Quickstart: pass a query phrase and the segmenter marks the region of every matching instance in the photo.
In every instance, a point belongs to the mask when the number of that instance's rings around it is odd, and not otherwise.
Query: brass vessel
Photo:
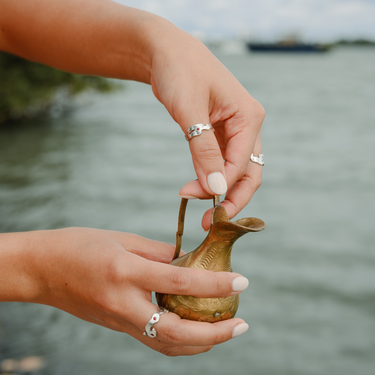
[[[246,218],[238,220],[234,222],[229,221],[228,215],[224,207],[219,204],[219,196],[214,197],[214,209],[211,218],[211,226],[208,234],[200,246],[193,251],[180,257],[181,239],[182,238],[187,199],[182,199],[179,217],[179,224],[177,233],[176,250],[173,260],[170,264],[181,267],[186,267],[207,270],[217,272],[223,271],[232,272],[231,263],[231,252],[234,242],[243,235],[250,232],[257,232],[265,229],[265,224],[262,220],[255,218]],[[239,302],[239,296],[237,295],[221,298],[198,298],[193,296],[156,293],[156,298],[159,306],[170,311],[175,313],[184,319],[209,322],[215,322],[235,317]]]

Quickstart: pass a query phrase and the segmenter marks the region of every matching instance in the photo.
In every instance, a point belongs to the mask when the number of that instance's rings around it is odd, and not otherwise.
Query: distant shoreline
[[[375,46],[375,40],[363,39],[356,39],[352,40],[342,39],[336,42],[332,43],[332,45],[347,46]]]

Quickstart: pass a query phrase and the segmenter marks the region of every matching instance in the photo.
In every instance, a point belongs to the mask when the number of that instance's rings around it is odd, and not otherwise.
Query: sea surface
[[[262,140],[265,162],[263,184],[250,203],[237,217],[256,216],[267,223],[266,231],[246,235],[235,244],[232,255],[232,268],[249,279],[250,287],[241,294],[238,315],[251,325],[247,333],[196,357],[169,358],[151,350],[129,336],[88,323],[52,307],[18,303],[0,303],[0,360],[36,356],[45,358],[45,366],[33,374],[48,375],[192,374],[311,375],[374,375],[375,369],[375,48],[337,48],[326,54],[287,55],[279,54],[230,53],[218,49],[213,51],[246,88],[266,109]],[[70,113],[48,119],[30,120],[21,124],[0,126],[0,233],[77,226],[132,232],[150,238],[174,243],[177,224],[180,187],[195,177],[187,144],[180,129],[153,95],[148,85],[126,81],[123,90],[107,95],[85,95]],[[200,226],[201,216],[211,205],[211,201],[193,201],[188,205],[183,247],[186,252],[192,250],[206,237]]]

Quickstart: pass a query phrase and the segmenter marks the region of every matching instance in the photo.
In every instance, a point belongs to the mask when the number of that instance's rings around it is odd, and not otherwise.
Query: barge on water
[[[250,41],[247,45],[248,49],[253,52],[275,52],[298,53],[320,53],[327,52],[331,47],[327,45],[317,44],[293,43],[287,43],[283,42],[277,43],[252,43]]]

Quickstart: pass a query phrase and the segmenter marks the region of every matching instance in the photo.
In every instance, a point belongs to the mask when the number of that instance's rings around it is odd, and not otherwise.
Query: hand
[[[248,325],[241,319],[236,318],[212,324],[208,323],[183,320],[173,313],[163,314],[155,326],[158,337],[154,339],[143,335],[145,326],[158,307],[151,302],[151,292],[156,291],[164,293],[185,294],[201,297],[223,297],[240,293],[232,290],[233,280],[237,280],[235,289],[244,289],[247,280],[236,273],[214,272],[176,267],[165,263],[171,262],[174,251],[174,245],[146,239],[133,234],[85,228],[69,228],[57,230],[34,232],[28,232],[27,245],[33,247],[29,252],[31,259],[28,263],[28,269],[32,269],[37,278],[39,294],[31,301],[53,306],[72,314],[84,320],[118,331],[127,333],[151,348],[164,354],[172,356],[198,354],[209,350],[215,345],[226,341],[237,335],[246,331]]]
[[[222,204],[226,209],[230,218],[236,215],[250,200],[261,183],[262,175],[262,167],[249,161],[252,153],[257,156],[262,153],[260,133],[261,124],[264,118],[264,108],[253,98],[248,93],[235,78],[213,55],[204,45],[179,29],[173,28],[173,38],[164,38],[169,42],[163,44],[163,48],[155,53],[152,61],[151,82],[154,94],[165,106],[173,118],[178,123],[185,134],[190,126],[199,123],[211,123],[216,131],[204,130],[201,135],[190,139],[189,146],[198,180],[190,181],[180,191],[181,196],[205,199],[211,198],[215,194],[227,194]],[[202,222],[203,229],[207,230],[210,224],[211,210],[205,213]]]
[[[262,167],[249,161],[251,153],[257,156],[261,153],[260,129],[264,116],[264,109],[241,85],[235,78],[213,55],[202,43],[162,18],[149,13],[104,0],[67,0],[63,2],[53,2],[46,0],[37,0],[20,5],[14,1],[0,1],[0,49],[68,71],[124,79],[131,79],[151,84],[153,91],[185,133],[190,126],[199,123],[212,123],[216,132],[204,131],[201,135],[190,140],[189,145],[198,181],[191,181],[181,189],[180,195],[196,197],[202,199],[211,198],[213,194],[226,194],[223,205],[232,219],[249,201],[261,183]],[[209,227],[210,212],[205,213],[202,224],[206,231]],[[95,55],[96,59],[87,59],[87,55]],[[56,40],[60,41],[56,49]],[[68,16],[70,22],[65,22]]]

